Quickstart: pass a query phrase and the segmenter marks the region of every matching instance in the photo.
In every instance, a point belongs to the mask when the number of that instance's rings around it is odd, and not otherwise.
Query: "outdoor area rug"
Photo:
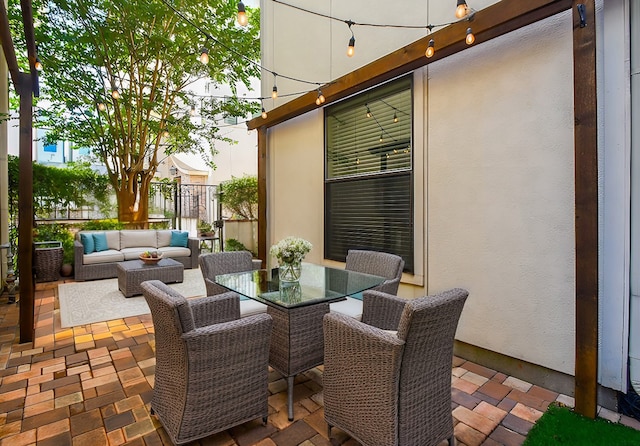
[[[127,298],[119,291],[117,278],[111,279],[59,284],[58,289],[58,294],[60,306],[61,326],[64,328],[117,319],[150,313],[143,295]],[[200,269],[184,269],[184,279],[182,283],[168,284],[186,297],[206,296],[206,290]]]

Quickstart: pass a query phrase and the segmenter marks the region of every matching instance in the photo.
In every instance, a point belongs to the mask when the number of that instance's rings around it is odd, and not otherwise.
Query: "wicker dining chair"
[[[179,445],[212,435],[248,421],[262,417],[265,424],[268,414],[268,362],[272,320],[268,314],[260,314],[240,319],[238,294],[230,292],[215,296],[187,299],[171,288],[158,280],[142,282],[143,294],[151,310],[155,334],[156,365],[151,409],[161,422],[173,443]]]
[[[394,295],[397,294],[398,289],[402,275],[405,262],[401,257],[394,254],[382,252],[365,250],[349,250],[347,254],[345,269],[348,270],[385,277],[387,279],[381,284],[373,289]]]
[[[231,251],[227,252],[221,252],[201,254],[199,258],[200,269],[205,283],[206,291],[208,296],[224,293],[229,291],[229,290],[215,283],[215,277],[218,275],[255,270],[260,268],[261,261],[252,258],[252,254],[248,251]],[[253,314],[264,313],[267,311],[267,306],[257,301],[246,298],[241,298],[240,307],[241,317],[245,317]]]
[[[214,282],[215,276],[225,274],[248,271],[253,270],[252,254],[248,251],[230,251],[228,252],[223,252],[200,254],[199,259],[199,264],[205,283],[206,291],[208,296],[224,293],[230,291],[219,285]]]
[[[378,291],[365,292],[363,322],[338,313],[328,313],[323,320],[325,347],[323,381],[324,412],[330,438],[332,426],[338,427],[365,446],[423,446],[436,445],[446,439],[455,444],[451,406],[451,377],[454,335],[468,292],[462,289],[452,289],[436,295],[407,301]],[[398,314],[398,308],[402,308],[399,322],[394,327],[394,314]]]
[[[401,257],[394,254],[382,252],[365,250],[349,250],[347,254],[345,269],[347,270],[385,277],[386,279],[383,283],[372,289],[394,295],[398,294],[397,293],[402,275],[405,262]],[[330,311],[336,312],[361,320],[363,309],[362,297],[357,295],[348,297],[344,300],[330,304]]]

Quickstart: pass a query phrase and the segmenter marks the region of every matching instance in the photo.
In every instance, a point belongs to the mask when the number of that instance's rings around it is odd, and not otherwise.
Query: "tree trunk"
[[[149,224],[148,219],[148,196],[150,179],[146,175],[140,174],[141,180],[140,184],[130,183],[137,180],[132,179],[127,182],[121,183],[120,187],[117,191],[118,215],[119,221],[128,227],[139,229],[148,228]],[[132,178],[138,178],[137,174]]]

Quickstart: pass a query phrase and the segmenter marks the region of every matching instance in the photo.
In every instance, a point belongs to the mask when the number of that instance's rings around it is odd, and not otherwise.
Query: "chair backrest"
[[[225,288],[213,283],[217,275],[240,272],[249,271],[253,270],[252,254],[247,251],[230,251],[228,252],[208,253],[199,255],[199,262],[201,271],[204,279],[209,279],[209,283],[207,283],[207,294],[210,295],[220,294],[229,291]]]
[[[465,289],[455,288],[436,295],[410,300],[405,305],[398,329],[398,337],[405,341],[405,345],[400,373],[398,410],[399,424],[399,435],[416,435],[415,429],[443,429],[442,436],[434,435],[440,438],[447,438],[451,419],[451,369],[454,339],[459,319],[468,294]],[[403,429],[408,423],[414,425],[413,429]],[[401,439],[398,444],[412,444]],[[420,418],[416,424],[416,415]]]
[[[387,279],[383,284],[373,289],[396,295],[405,263],[401,257],[394,254],[376,251],[360,250],[349,250],[347,254],[345,269],[348,270],[385,277]]]

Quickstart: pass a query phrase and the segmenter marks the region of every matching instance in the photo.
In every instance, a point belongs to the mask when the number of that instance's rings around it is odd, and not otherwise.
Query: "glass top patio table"
[[[230,290],[252,299],[269,305],[288,309],[326,302],[344,300],[347,296],[356,294],[379,285],[385,280],[383,277],[308,263],[302,263],[300,280],[296,282],[280,282],[277,268],[272,270],[264,269],[215,276],[216,283]]]

